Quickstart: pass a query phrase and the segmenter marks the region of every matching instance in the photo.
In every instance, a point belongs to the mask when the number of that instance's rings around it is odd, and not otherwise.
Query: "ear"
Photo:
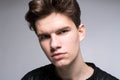
[[[84,37],[85,39],[86,32],[85,25],[84,24],[80,24],[78,29],[79,33],[79,38],[80,42],[83,41]]]

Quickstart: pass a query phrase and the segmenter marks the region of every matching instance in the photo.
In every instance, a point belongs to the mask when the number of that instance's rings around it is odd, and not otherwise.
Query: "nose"
[[[60,48],[61,48],[61,44],[59,39],[57,35],[53,35],[52,34],[50,43],[51,51],[52,52],[53,52]]]

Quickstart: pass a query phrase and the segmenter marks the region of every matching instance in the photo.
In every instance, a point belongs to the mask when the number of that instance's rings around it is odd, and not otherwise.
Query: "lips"
[[[65,53],[56,53],[52,55],[52,58],[56,60],[59,60],[64,58]]]

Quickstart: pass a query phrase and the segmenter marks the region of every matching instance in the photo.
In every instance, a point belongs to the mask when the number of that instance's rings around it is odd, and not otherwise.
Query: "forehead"
[[[75,25],[72,20],[68,17],[62,14],[58,13],[53,13],[48,16],[44,18],[37,21],[36,20],[35,26],[36,24],[37,33],[41,33],[46,31],[47,32],[52,32],[60,28],[68,26],[75,26]]]

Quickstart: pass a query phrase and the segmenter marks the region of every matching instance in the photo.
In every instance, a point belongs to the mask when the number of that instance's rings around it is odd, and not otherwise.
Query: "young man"
[[[81,13],[79,6],[76,0],[32,0],[29,4],[29,11],[27,12],[26,17],[25,17],[29,24],[30,28],[30,29],[34,30],[36,34],[38,37],[40,45],[42,48],[45,54],[51,62],[51,64],[50,64],[34,70],[25,75],[22,79],[23,80],[118,80],[118,79],[107,73],[103,71],[97,67],[92,63],[85,63],[82,57],[80,49],[80,42],[84,39],[85,35],[85,26],[82,24],[81,23],[80,17]]]

